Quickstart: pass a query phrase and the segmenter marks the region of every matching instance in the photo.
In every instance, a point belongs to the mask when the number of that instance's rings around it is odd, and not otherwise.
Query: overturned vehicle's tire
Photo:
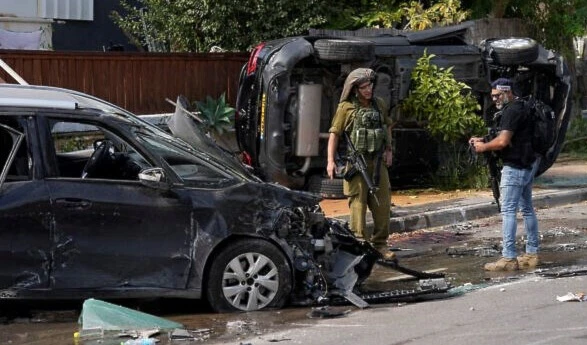
[[[267,241],[256,239],[249,239],[235,242],[230,244],[215,257],[210,267],[208,283],[206,294],[208,301],[212,308],[218,312],[241,311],[253,311],[265,308],[281,308],[290,296],[292,288],[292,279],[291,268],[288,261],[282,252],[275,246]]]
[[[539,54],[539,45],[535,40],[528,38],[507,38],[503,39],[498,39],[487,41],[490,56],[496,64],[507,66],[510,65],[517,65],[530,63],[536,60]]]
[[[338,178],[332,179],[318,175],[314,175],[309,178],[307,190],[313,193],[318,194],[323,198],[328,199],[343,199],[347,197],[344,195],[343,186],[343,179]]]
[[[374,46],[371,42],[354,40],[319,39],[314,44],[314,49],[318,58],[323,60],[340,62],[359,61],[368,61],[373,59],[375,55],[374,50]]]

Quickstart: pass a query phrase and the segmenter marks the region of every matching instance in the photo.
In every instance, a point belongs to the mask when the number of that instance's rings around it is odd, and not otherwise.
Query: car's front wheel
[[[258,239],[250,239],[231,243],[216,256],[210,267],[208,283],[206,294],[209,302],[213,309],[218,312],[237,311],[253,311],[265,308],[278,308],[283,306],[290,295],[292,287],[291,269],[289,263],[282,252],[274,245],[266,241]]]

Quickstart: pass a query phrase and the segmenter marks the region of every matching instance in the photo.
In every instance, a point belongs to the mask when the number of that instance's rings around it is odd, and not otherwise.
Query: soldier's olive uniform
[[[362,108],[354,96],[348,99],[339,103],[338,107],[329,132],[337,134],[339,138],[343,138],[343,129],[347,132],[358,152],[362,153],[365,159],[369,176],[373,179],[375,166],[379,160],[379,170],[378,189],[376,194],[379,204],[369,194],[369,190],[361,174],[357,174],[349,181],[344,180],[344,194],[349,197],[350,219],[350,226],[357,236],[361,236],[372,243],[377,247],[384,246],[388,237],[389,231],[390,207],[390,186],[387,168],[381,158],[386,146],[391,146],[391,140],[388,136],[387,127],[392,125],[392,121],[389,117],[387,108],[381,99],[375,98],[371,101],[371,108]],[[373,233],[368,232],[366,228],[366,214],[367,206],[371,212],[374,224]]]

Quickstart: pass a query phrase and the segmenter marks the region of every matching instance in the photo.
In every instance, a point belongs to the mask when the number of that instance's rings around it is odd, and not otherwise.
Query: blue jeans
[[[533,254],[537,253],[539,246],[538,221],[532,203],[532,187],[534,176],[540,162],[540,157],[533,164],[531,169],[519,169],[508,166],[504,166],[502,170],[500,184],[503,243],[502,257],[510,259],[517,257],[516,246],[516,240],[517,220],[516,216],[518,209],[522,212],[527,239],[526,248],[526,253]]]

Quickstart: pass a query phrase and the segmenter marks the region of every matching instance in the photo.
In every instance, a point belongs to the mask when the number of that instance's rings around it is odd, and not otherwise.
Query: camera
[[[488,142],[492,140],[498,136],[500,130],[498,129],[500,128],[492,127],[490,128],[488,128],[488,134],[483,137],[483,141],[486,142]]]

